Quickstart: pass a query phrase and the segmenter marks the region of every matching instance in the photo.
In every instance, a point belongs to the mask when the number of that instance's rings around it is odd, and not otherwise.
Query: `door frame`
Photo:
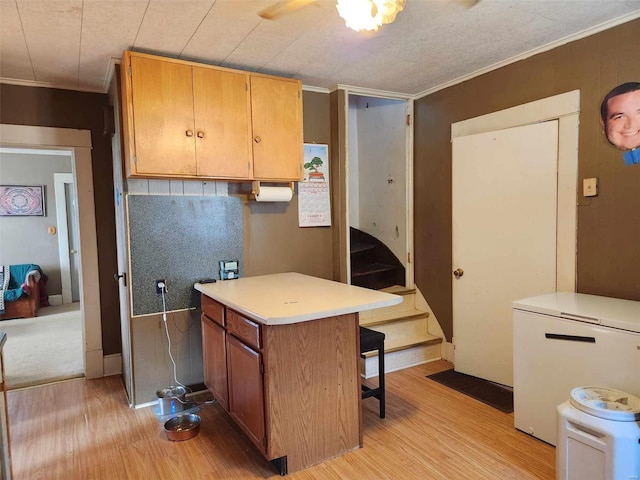
[[[580,104],[580,90],[568,92],[452,124],[451,129],[451,141],[459,137],[488,132],[552,120],[558,120],[558,175],[556,267],[557,291],[576,292],[577,270],[577,216],[578,144]]]
[[[104,376],[104,361],[103,357],[97,244],[91,152],[91,134],[89,130],[0,124],[0,146],[7,147],[59,150],[68,151],[72,159],[72,172],[76,189],[79,229],[80,289],[84,355],[84,369],[86,378],[98,378]]]
[[[130,312],[129,273],[129,246],[128,248],[126,201],[127,185],[123,174],[121,109],[121,87],[119,81],[120,77],[117,69],[114,65],[115,72],[112,77],[108,93],[110,102],[113,107],[114,117],[113,134],[111,138],[114,193],[114,207],[116,227],[117,275],[120,309],[120,319],[122,354],[121,371],[129,406],[132,407],[136,406],[136,398],[133,379],[134,375],[132,339],[132,329]]]
[[[413,154],[414,96],[343,85],[337,85],[336,90],[342,91],[344,95],[344,102],[342,115],[344,115],[344,131],[340,134],[345,143],[341,147],[343,154],[339,156],[344,159],[344,165],[341,165],[339,171],[345,173],[344,179],[341,179],[340,189],[344,189],[344,204],[337,218],[342,228],[342,238],[339,243],[340,247],[341,266],[345,266],[339,280],[351,284],[350,238],[348,175],[348,153],[349,149],[348,140],[349,95],[353,95],[401,101],[405,102],[407,118],[405,145],[405,186],[406,215],[405,219],[406,229],[406,250],[407,254],[405,272],[405,283],[407,289],[414,288],[414,220],[413,216],[414,206],[413,179]],[[337,158],[333,154],[331,158]]]

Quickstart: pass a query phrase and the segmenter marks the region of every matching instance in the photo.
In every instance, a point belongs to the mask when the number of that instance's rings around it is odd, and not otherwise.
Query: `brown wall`
[[[249,199],[244,205],[245,275],[250,276],[293,271],[329,279],[333,279],[332,227],[322,227],[302,228],[298,227],[298,197],[296,193],[290,203],[258,203]],[[304,142],[309,143],[328,144],[330,140],[329,119],[329,95],[311,92],[303,92],[303,104]],[[251,189],[249,184],[230,186],[231,193],[235,190],[245,192]]]
[[[0,84],[0,122],[10,124],[86,129],[91,130],[96,219],[98,234],[98,257],[100,278],[103,349],[105,355],[121,352],[119,305],[117,283],[112,279],[117,270],[113,197],[111,138],[103,135],[103,108],[108,105],[108,95],[54,89],[25,87]],[[245,275],[255,275],[291,271],[296,271],[324,278],[332,278],[332,250],[331,227],[298,228],[297,196],[288,204],[259,204],[247,201],[245,208]],[[329,143],[329,95],[304,91],[304,141],[310,143]],[[247,183],[230,188],[239,191],[247,188]]]
[[[450,129],[452,123],[577,89],[580,90],[579,166],[578,195],[577,270],[578,292],[640,301],[640,165],[625,167],[620,152],[608,145],[599,126],[599,105],[605,94],[616,85],[628,81],[640,81],[640,20],[635,20],[606,31],[515,63],[419,99],[415,103],[415,280],[439,321],[449,341],[452,336],[452,315],[451,154]],[[582,197],[582,178],[599,177],[599,195],[588,200]]]
[[[104,135],[103,108],[109,105],[107,95],[46,88],[37,88],[0,84],[0,123],[22,125],[82,129],[91,130],[93,177],[97,234],[103,352],[107,355],[121,352],[120,323],[118,285],[113,279],[113,274],[117,272],[113,194],[111,143],[111,137]]]

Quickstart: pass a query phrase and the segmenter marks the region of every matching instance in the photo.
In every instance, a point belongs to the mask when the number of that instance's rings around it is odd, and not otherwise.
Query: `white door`
[[[513,386],[512,305],[513,300],[556,291],[556,252],[558,121],[546,122],[456,138],[453,142],[452,176],[453,294],[453,340],[455,348],[455,370],[505,385]]]
[[[129,280],[128,261],[128,249],[126,231],[125,197],[121,154],[120,109],[117,81],[112,81],[110,96],[114,106],[114,133],[112,139],[114,197],[114,203],[116,230],[117,264],[118,271],[114,275],[114,279],[119,282],[120,323],[121,327],[122,357],[122,371],[125,388],[130,406],[134,405],[133,371],[131,337],[131,321],[129,311],[129,297],[128,284]]]

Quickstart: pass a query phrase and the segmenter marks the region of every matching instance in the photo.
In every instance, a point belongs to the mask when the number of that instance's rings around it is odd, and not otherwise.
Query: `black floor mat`
[[[449,387],[506,413],[510,413],[514,411],[513,402],[513,393],[509,390],[486,380],[457,372],[452,369],[426,376],[430,379]]]

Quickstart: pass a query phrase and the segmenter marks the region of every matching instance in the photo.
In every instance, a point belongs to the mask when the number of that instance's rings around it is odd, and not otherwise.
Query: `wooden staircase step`
[[[381,263],[373,263],[365,265],[359,269],[354,269],[351,274],[352,278],[355,278],[367,275],[394,270],[394,269],[398,268],[392,265]]]
[[[380,290],[380,291],[393,294],[404,296],[412,295],[416,293],[416,288],[408,288],[404,286],[398,285],[393,286],[387,287]]]
[[[426,320],[429,316],[429,312],[421,311],[414,308],[400,309],[377,312],[374,310],[372,314],[363,316],[362,313],[360,315],[360,325],[367,327],[378,326],[400,321],[424,318]]]
[[[375,245],[367,243],[358,242],[356,243],[351,243],[350,253],[353,254],[371,250],[375,248]]]
[[[372,310],[361,312],[360,317],[361,323],[368,323],[368,318],[390,318],[396,315],[404,315],[408,312],[412,312],[412,314],[416,314],[420,311],[415,308],[415,293],[407,291],[406,293],[395,293],[398,292],[402,292],[404,287],[398,287],[396,286],[381,290],[389,293],[398,294],[402,297],[402,302],[399,304]]]
[[[442,343],[442,338],[428,334],[422,336],[403,339],[392,341],[385,341],[385,354],[394,352],[422,345],[426,346],[431,345],[436,345]],[[376,350],[364,353],[364,357],[368,358],[377,356]]]

